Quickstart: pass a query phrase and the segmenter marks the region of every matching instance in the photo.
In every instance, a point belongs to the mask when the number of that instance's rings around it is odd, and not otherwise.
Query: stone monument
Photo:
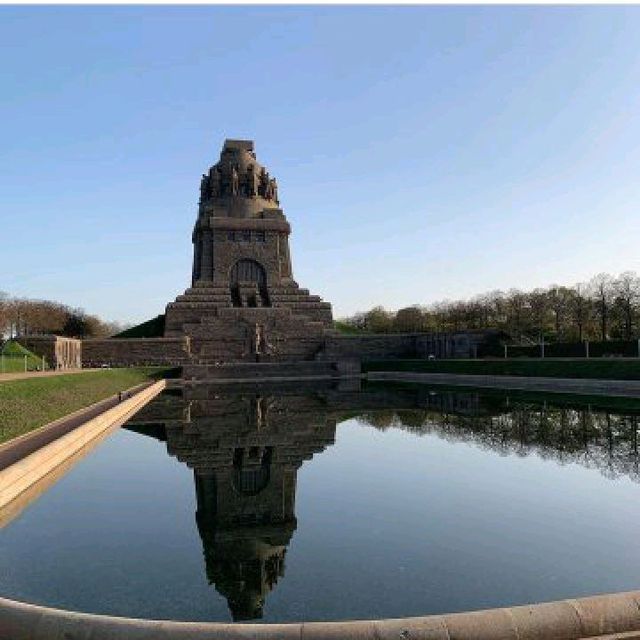
[[[191,287],[166,307],[165,338],[189,337],[192,360],[195,365],[213,365],[224,362],[286,362],[314,359],[323,347],[326,334],[332,333],[332,306],[298,286],[293,276],[289,245],[290,225],[279,205],[277,180],[257,161],[253,141],[226,139],[219,160],[201,179],[199,210],[192,236],[194,251]]]

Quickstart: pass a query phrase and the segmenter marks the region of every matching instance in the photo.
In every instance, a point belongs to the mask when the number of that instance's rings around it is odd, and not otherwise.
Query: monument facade
[[[313,360],[322,348],[326,334],[332,332],[332,306],[300,287],[294,279],[289,244],[291,228],[280,205],[277,181],[257,160],[252,140],[226,140],[219,159],[201,178],[198,215],[193,232],[193,263],[191,287],[166,307],[165,338],[188,336],[193,362],[200,365],[239,361],[259,362]]]

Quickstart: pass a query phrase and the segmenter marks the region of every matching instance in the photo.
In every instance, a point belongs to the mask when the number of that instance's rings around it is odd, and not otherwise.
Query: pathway
[[[63,375],[75,374],[101,370],[99,369],[92,369],[89,368],[85,369],[67,369],[51,371],[37,371],[14,373],[6,373],[0,374],[0,383],[3,382],[31,378],[49,377]]]

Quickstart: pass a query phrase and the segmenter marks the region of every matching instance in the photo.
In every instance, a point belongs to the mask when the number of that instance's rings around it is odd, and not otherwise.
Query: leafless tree
[[[609,322],[614,295],[614,280],[609,274],[601,273],[592,278],[589,284],[589,288],[594,304],[594,310],[599,320],[601,337],[603,341],[608,339]]]
[[[512,289],[506,293],[496,290],[475,297],[469,300],[444,300],[425,306],[414,305],[400,310],[395,314],[379,306],[341,321],[355,328],[371,332],[424,331],[443,332],[493,328],[509,334],[512,340],[527,344],[537,341],[541,335],[553,337],[558,341],[621,337],[629,340],[640,334],[640,279],[634,272],[626,272],[615,278],[603,273],[595,277],[587,285],[580,283],[572,287],[553,285],[546,289],[539,288],[529,292]]]
[[[628,271],[621,274],[614,283],[614,288],[615,306],[619,309],[622,320],[623,329],[622,334],[624,338],[628,340],[633,337],[633,329],[636,317],[637,304],[640,297],[640,279],[635,272]]]

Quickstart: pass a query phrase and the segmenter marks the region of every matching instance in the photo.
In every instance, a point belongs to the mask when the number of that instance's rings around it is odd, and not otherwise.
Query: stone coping
[[[398,371],[371,371],[366,374],[367,379],[373,381],[389,381],[416,382],[426,384],[448,385],[475,388],[485,388],[506,389],[555,393],[601,395],[640,398],[640,380],[627,380],[541,377],[437,373],[408,372]]]
[[[4,443],[0,444],[0,471],[73,430],[79,426],[109,409],[119,404],[118,394],[114,394],[39,427],[15,437]],[[141,383],[124,391],[128,395],[135,394],[154,383],[150,381]]]
[[[538,604],[461,613],[394,619],[278,624],[209,623],[135,619],[82,613],[51,608],[0,598],[0,637],[15,640],[286,640],[579,640],[598,638],[602,640],[640,640],[640,590]]]
[[[67,433],[65,423],[58,425],[54,424],[11,441],[4,446],[2,453],[9,464],[0,470],[0,514],[10,508],[13,503],[77,453],[88,446],[93,441],[106,431],[119,426],[162,391],[166,385],[165,379],[151,384],[124,400],[105,410],[97,410],[96,415],[90,414],[88,419],[74,416],[71,429]]]

